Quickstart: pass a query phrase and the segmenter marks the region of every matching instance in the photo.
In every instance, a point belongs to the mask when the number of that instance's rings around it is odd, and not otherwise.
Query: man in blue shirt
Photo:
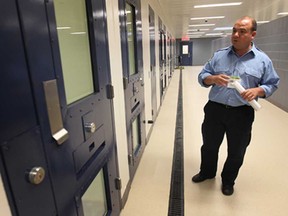
[[[254,120],[254,110],[249,104],[249,102],[259,97],[264,98],[271,96],[278,86],[279,82],[279,77],[275,71],[272,63],[269,57],[255,46],[252,42],[256,35],[257,25],[256,21],[250,17],[246,16],[236,21],[234,25],[231,40],[232,46],[218,50],[211,59],[205,65],[197,78],[202,87],[211,87],[208,103],[204,107],[205,116],[202,126],[202,130],[203,144],[201,148],[201,159],[200,172],[192,178],[193,182],[198,183],[215,177],[217,169],[218,155],[219,148],[223,140],[225,133],[227,138],[228,154],[221,174],[222,180],[222,186],[221,190],[224,195],[232,195],[234,191],[234,184],[243,161],[247,146],[250,144],[251,136],[252,124]],[[231,79],[240,83],[246,90],[240,93],[230,84]]]

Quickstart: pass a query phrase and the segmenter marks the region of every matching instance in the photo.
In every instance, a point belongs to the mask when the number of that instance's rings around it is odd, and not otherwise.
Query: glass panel
[[[126,5],[126,15],[127,15],[126,26],[128,45],[129,64],[129,74],[132,75],[136,73],[137,73],[136,68],[136,62],[135,49],[136,51],[135,42],[135,8],[129,4],[127,2]]]
[[[67,101],[68,105],[94,92],[92,69],[89,39],[88,33],[87,18],[85,0],[54,0],[55,11],[56,15],[57,29],[58,34],[61,58]]]
[[[82,197],[82,203],[84,214],[86,216],[103,216],[107,214],[108,208],[107,210],[107,205],[105,187],[105,182],[104,177],[103,170],[101,170],[91,184],[85,193]]]
[[[138,117],[133,121],[132,126],[132,138],[134,154],[136,154],[141,144],[141,140],[140,127],[140,115],[138,115]]]
[[[189,53],[188,50],[188,45],[183,45],[182,48],[182,54],[188,54]]]

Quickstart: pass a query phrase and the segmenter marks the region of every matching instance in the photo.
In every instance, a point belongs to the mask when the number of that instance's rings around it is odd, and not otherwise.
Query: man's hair
[[[250,20],[252,25],[251,30],[252,31],[257,31],[257,23],[255,19],[249,16],[245,16],[241,18],[241,20],[245,19],[249,19]]]
[[[253,31],[257,31],[257,23],[255,19],[253,18],[251,18],[252,26],[251,30]]]

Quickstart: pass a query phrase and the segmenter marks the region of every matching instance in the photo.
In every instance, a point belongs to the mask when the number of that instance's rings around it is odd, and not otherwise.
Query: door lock
[[[84,127],[86,131],[90,133],[94,133],[96,130],[96,124],[93,122],[88,122],[84,124]]]
[[[33,167],[28,174],[28,179],[31,184],[39,185],[37,184],[39,184],[44,180],[45,176],[45,171],[43,167]]]

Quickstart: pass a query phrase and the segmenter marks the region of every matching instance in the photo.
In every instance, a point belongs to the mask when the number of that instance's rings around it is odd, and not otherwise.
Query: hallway
[[[221,192],[221,181],[220,174],[226,155],[226,144],[224,140],[220,150],[218,172],[215,179],[196,184],[191,182],[191,177],[199,171],[200,159],[200,149],[202,141],[201,134],[201,126],[203,118],[203,107],[207,101],[209,89],[201,88],[197,81],[197,76],[202,67],[187,67],[182,71],[183,87],[184,145],[184,167],[185,215],[190,216],[259,216],[282,216],[287,215],[288,209],[286,198],[288,194],[288,185],[286,181],[288,177],[288,158],[286,154],[288,150],[287,143],[283,141],[288,130],[288,114],[267,101],[260,98],[259,102],[262,106],[261,110],[256,113],[252,134],[252,140],[247,150],[245,160],[236,182],[234,194],[230,197],[224,196]],[[166,216],[168,211],[171,172],[173,152],[179,79],[180,71],[176,69],[170,83],[150,138],[133,181],[126,205],[122,211],[120,216]]]

